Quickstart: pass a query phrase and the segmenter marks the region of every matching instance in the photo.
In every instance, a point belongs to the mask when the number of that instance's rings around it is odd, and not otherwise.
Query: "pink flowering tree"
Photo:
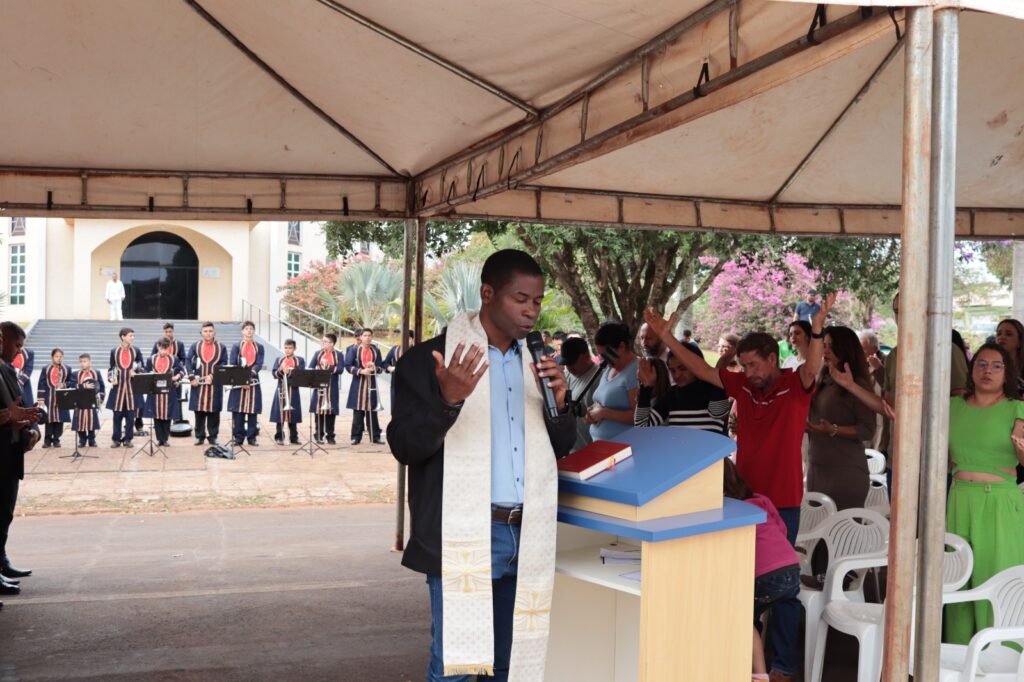
[[[804,257],[795,253],[786,253],[776,258],[763,253],[735,258],[728,262],[706,292],[695,321],[695,332],[705,345],[713,345],[722,334],[731,333],[742,335],[755,331],[767,332],[778,338],[784,336],[788,323],[794,319],[794,308],[812,288],[821,291],[829,289],[828,282],[823,280],[819,272],[809,267]],[[840,292],[832,314],[831,323],[856,326],[857,315],[856,302],[847,292]]]

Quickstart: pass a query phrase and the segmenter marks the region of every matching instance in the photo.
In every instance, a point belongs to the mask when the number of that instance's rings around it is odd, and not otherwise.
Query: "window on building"
[[[10,236],[24,236],[26,231],[26,218],[22,217],[12,218]]]
[[[294,245],[301,245],[301,223],[298,221],[288,221],[288,243]]]
[[[287,255],[287,278],[290,279],[296,277],[300,274],[301,266],[301,254],[297,252],[289,252]]]
[[[25,301],[26,275],[26,267],[25,244],[18,244],[10,246],[10,270],[9,301],[10,305],[23,305]]]

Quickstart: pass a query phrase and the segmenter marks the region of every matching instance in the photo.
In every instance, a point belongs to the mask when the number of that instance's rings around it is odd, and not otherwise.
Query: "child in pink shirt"
[[[762,495],[754,493],[738,473],[734,463],[725,459],[724,495],[747,502],[763,509],[767,515],[767,520],[756,527],[755,566],[753,680],[769,680],[773,682],[789,682],[797,679],[798,667],[797,649],[801,611],[801,605],[798,598],[800,582],[799,560],[787,537],[787,529],[773,503]],[[768,633],[775,654],[769,677],[758,628],[761,615],[770,610]]]

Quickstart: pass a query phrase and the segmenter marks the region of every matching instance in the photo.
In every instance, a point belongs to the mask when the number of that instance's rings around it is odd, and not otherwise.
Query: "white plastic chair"
[[[813,658],[808,679],[812,682],[820,682],[824,659],[828,631],[830,627],[858,638],[858,682],[876,682],[880,679],[882,655],[884,644],[884,605],[856,602],[848,598],[850,594],[842,590],[842,582],[845,575],[853,570],[863,570],[887,565],[888,556],[845,559],[838,563],[827,579],[824,592],[828,601],[816,630],[813,651]],[[968,543],[958,535],[947,533],[944,540],[946,549],[943,559],[943,593],[954,593],[968,581],[973,570],[973,553]]]
[[[809,554],[821,536],[814,533],[826,519],[837,512],[837,505],[827,494],[809,491],[804,493],[800,508],[799,528],[795,546],[803,569],[805,563],[809,561]]]
[[[847,509],[834,513],[812,533],[808,533],[808,542],[811,535],[825,542],[828,552],[829,566],[826,572],[826,584],[837,563],[849,558],[872,558],[876,561],[883,560],[887,551],[889,535],[889,521],[875,511],[863,509]],[[826,603],[826,592],[801,585],[799,598],[805,609],[806,616],[805,637],[805,670],[810,670],[814,652],[813,646],[820,619]],[[868,571],[868,567],[855,570],[856,576],[845,594],[850,601],[864,602],[863,580]]]
[[[864,507],[877,512],[888,518],[890,514],[890,503],[887,488],[884,481],[880,482],[876,480],[873,476],[869,482],[869,489],[864,502]]]
[[[1002,571],[977,588],[943,595],[943,604],[988,600],[993,606],[994,625],[977,632],[967,646],[948,644],[941,645],[940,682],[970,682],[976,680],[987,682],[1018,682],[1024,679],[1024,656],[1009,647],[1001,646],[1001,642],[1012,641],[1024,647],[1024,566],[1016,566]]]
[[[869,474],[884,474],[886,469],[886,458],[881,452],[875,449],[868,448],[864,451],[868,460],[868,468]]]

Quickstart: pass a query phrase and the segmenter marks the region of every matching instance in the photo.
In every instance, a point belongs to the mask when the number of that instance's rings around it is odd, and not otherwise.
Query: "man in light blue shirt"
[[[491,499],[493,504],[505,507],[512,507],[522,504],[524,497],[524,478],[525,472],[524,393],[522,359],[522,341],[515,340],[505,352],[493,346],[489,346],[488,359],[490,378],[491,424]]]

